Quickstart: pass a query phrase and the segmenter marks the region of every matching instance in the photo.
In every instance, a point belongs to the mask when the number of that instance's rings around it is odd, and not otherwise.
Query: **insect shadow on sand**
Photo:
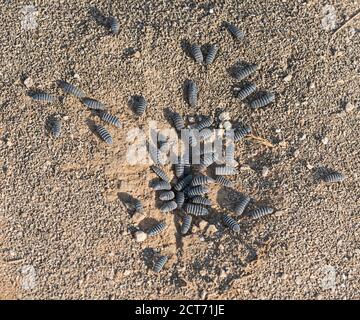
[[[143,260],[146,267],[150,269],[152,269],[154,264],[154,260],[156,256],[156,253],[154,249],[152,248],[145,248],[142,252],[142,260]]]
[[[98,8],[94,7],[90,7],[89,12],[92,17],[96,22],[97,23],[101,26],[108,28],[108,19]]]
[[[53,127],[55,123],[59,118],[59,114],[54,114],[56,113],[49,115],[45,120],[45,130],[47,135],[52,135],[52,133]]]
[[[184,52],[188,58],[193,59],[193,57],[191,51],[191,44],[188,39],[182,39],[180,43],[181,48]]]

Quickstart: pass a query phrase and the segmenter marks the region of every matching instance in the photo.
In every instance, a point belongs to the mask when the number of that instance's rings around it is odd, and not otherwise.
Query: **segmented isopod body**
[[[80,89],[74,85],[71,84],[62,80],[58,80],[60,81],[57,81],[58,86],[65,92],[74,96],[81,99],[85,97],[85,93]]]
[[[156,191],[167,190],[171,190],[171,186],[170,183],[167,182],[162,180],[156,180],[158,181],[154,181],[151,185],[152,188]]]
[[[212,183],[215,182],[213,181],[215,180],[210,177],[202,175],[194,177],[192,181],[191,182],[190,186],[195,187],[195,186],[199,186]]]
[[[107,22],[108,26],[113,34],[118,34],[120,29],[120,27],[118,19],[115,17],[109,17],[107,20]]]
[[[52,95],[48,93],[44,92],[38,92],[30,94],[30,97],[34,100],[43,102],[47,102],[51,103],[55,101],[55,97]]]
[[[252,64],[250,65],[244,66],[238,69],[235,73],[235,78],[240,81],[244,79],[249,76],[257,70],[257,66],[256,64]]]
[[[153,165],[152,164],[151,168],[154,172],[156,174],[163,180],[167,182],[170,182],[170,179],[164,171],[164,170],[157,166]]]
[[[97,125],[96,128],[96,130],[102,140],[108,144],[112,144],[113,140],[112,137],[108,131],[103,126],[99,125]]]
[[[208,153],[203,155],[202,156],[200,160],[199,170],[201,171],[205,171],[213,162],[214,164],[214,154],[212,153]]]
[[[336,172],[333,173],[331,173],[324,176],[324,181],[328,183],[332,183],[344,181],[345,177],[343,174]]]
[[[200,140],[203,141],[207,140],[211,137],[213,137],[214,133],[214,131],[208,128],[204,128],[206,129],[201,130],[199,133]]]
[[[271,92],[267,92],[262,96],[261,97],[254,100],[250,103],[251,108],[260,108],[265,106],[271,103],[275,100],[275,94]]]
[[[273,213],[274,209],[269,207],[260,207],[254,210],[249,213],[249,216],[254,219],[258,219],[265,216],[270,214]]]
[[[173,191],[164,191],[159,194],[159,199],[163,201],[168,201],[174,199],[175,195]]]
[[[200,46],[196,44],[192,44],[190,49],[191,53],[192,56],[197,63],[202,64],[204,59],[203,60],[203,55]]]
[[[234,135],[234,142],[237,142],[244,138],[247,135],[251,134],[251,128],[247,127],[243,127],[245,128],[240,128],[235,130]]]
[[[245,85],[237,92],[237,97],[241,100],[243,100],[249,96],[256,91],[257,88],[255,84],[250,83]]]
[[[139,116],[143,115],[146,110],[147,106],[147,102],[143,96],[137,96],[133,97],[133,104],[134,112]]]
[[[189,80],[187,84],[187,92],[188,104],[189,102],[190,106],[195,107],[197,104],[197,99],[198,91],[197,86],[195,82],[191,80]]]
[[[192,221],[192,216],[190,215],[185,215],[183,219],[183,222],[181,228],[181,234],[184,235],[190,230]]]
[[[172,113],[171,118],[175,127],[176,130],[179,131],[180,131],[185,128],[185,125],[183,119],[179,113],[175,112]]]
[[[213,122],[214,121],[212,117],[208,117],[206,118],[198,123],[199,124],[196,124],[195,128],[200,131],[211,126]]]
[[[215,180],[217,183],[223,186],[228,187],[230,188],[234,186],[234,183],[225,177],[223,176],[217,176]]]
[[[166,256],[161,256],[156,262],[154,265],[154,272],[159,273],[161,271],[168,260],[168,257]]]
[[[144,210],[143,206],[140,200],[136,199],[135,198],[134,204],[135,212],[142,213]]]
[[[52,120],[51,125],[51,132],[54,137],[57,138],[60,136],[61,132],[61,120],[56,118]]]
[[[201,205],[195,204],[187,203],[184,205],[184,209],[186,213],[191,214],[195,216],[204,216],[209,214],[207,213],[209,213],[207,209],[202,207]]]
[[[177,182],[174,187],[174,188],[176,191],[180,191],[184,189],[186,187],[191,183],[193,177],[191,176],[193,175],[188,175],[186,176],[182,179]]]
[[[200,196],[196,196],[192,198],[191,199],[192,203],[197,204],[198,204],[206,206],[211,206],[211,200],[207,198]]]
[[[240,227],[238,223],[232,218],[226,215],[223,215],[223,220],[224,224],[234,232],[238,232],[240,231]]]
[[[209,47],[205,60],[205,64],[208,65],[212,64],[215,59],[216,55],[218,51],[218,48],[216,44],[214,44]]]
[[[175,210],[177,207],[177,203],[174,201],[168,201],[163,203],[160,209],[160,211],[166,213],[164,212],[169,212]]]
[[[155,236],[159,234],[164,231],[167,227],[166,223],[165,222],[161,222],[151,227],[147,232],[148,236]]]
[[[83,98],[82,101],[88,108],[95,110],[105,110],[105,105],[102,103],[94,99],[90,98]]]
[[[185,201],[185,196],[184,192],[176,192],[175,199],[175,200],[177,204],[177,208],[180,209],[182,208]]]
[[[120,120],[116,117],[110,114],[105,112],[101,112],[100,115],[100,117],[103,121],[111,124],[118,128],[121,128],[121,124]]]
[[[178,176],[178,178],[183,176],[184,172],[184,165],[180,163],[178,164],[174,164],[175,174],[177,178]]]
[[[244,38],[244,34],[243,32],[239,30],[239,28],[232,24],[228,22],[226,22],[225,25],[227,29],[231,34],[232,36],[238,40],[242,40]]]
[[[242,215],[245,209],[249,203],[250,201],[250,197],[246,196],[245,196],[235,205],[234,210],[237,215]]]
[[[238,173],[236,168],[229,166],[225,166],[223,167],[216,167],[215,170],[215,174],[218,175],[224,176],[225,175],[234,175]]]
[[[226,146],[225,155],[225,161],[226,165],[230,166],[234,163],[235,159],[234,160],[235,154],[235,146],[233,142],[232,142]]]
[[[191,188],[187,193],[187,196],[190,197],[198,196],[199,195],[203,195],[209,192],[209,191],[208,187],[204,186],[205,185],[202,185]]]

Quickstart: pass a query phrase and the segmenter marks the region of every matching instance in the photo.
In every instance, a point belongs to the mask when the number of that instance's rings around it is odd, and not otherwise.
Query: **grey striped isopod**
[[[192,197],[200,195],[203,195],[209,192],[209,188],[207,186],[201,185],[199,186],[193,187],[188,190],[187,195],[188,197]]]
[[[175,195],[173,191],[162,191],[159,195],[159,199],[163,201],[168,201],[174,199]]]
[[[150,167],[154,172],[154,173],[158,175],[158,177],[159,177],[163,180],[167,182],[170,182],[170,179],[164,171],[164,170],[159,167],[155,165],[153,165]]]
[[[117,18],[112,16],[107,19],[107,24],[113,34],[118,34],[120,29],[120,27],[119,22]]]
[[[175,127],[176,130],[179,131],[180,131],[185,128],[185,125],[183,119],[179,113],[175,112],[173,112],[171,116],[171,118]]]
[[[134,96],[133,99],[133,108],[135,113],[139,116],[143,115],[146,110],[147,106],[147,102],[143,96]]]
[[[97,110],[105,110],[105,105],[102,103],[94,99],[90,98],[82,98],[81,100],[84,104],[86,106],[90,109]]]
[[[183,176],[184,172],[184,164],[178,163],[179,164],[174,164],[175,173],[176,177],[180,178],[181,177]]]
[[[212,153],[208,153],[203,155],[202,156],[200,160],[199,171],[205,171],[213,162],[214,164],[214,154]]]
[[[103,121],[111,124],[118,128],[121,128],[121,124],[120,120],[116,117],[110,114],[105,112],[101,112],[100,115],[100,117]]]
[[[323,177],[324,181],[328,183],[342,182],[345,178],[346,177],[342,174],[338,172],[333,172],[328,174]]]
[[[206,117],[205,119],[196,124],[195,129],[196,129],[200,131],[211,126],[213,123],[214,119],[211,117]]]
[[[190,51],[192,56],[197,63],[202,64],[204,59],[203,60],[203,55],[200,46],[196,44],[192,44],[190,48]]]
[[[177,208],[177,203],[175,201],[171,200],[172,201],[167,201],[163,203],[160,209],[160,211],[164,213],[173,211],[174,210]]]
[[[57,83],[60,88],[65,92],[74,96],[81,99],[85,97],[85,93],[80,89],[74,85],[71,84],[62,80],[58,80]]]
[[[251,128],[247,127],[243,127],[245,128],[240,128],[235,130],[234,133],[234,142],[237,142],[244,138],[246,136],[252,133]]]
[[[181,234],[184,235],[190,230],[192,222],[192,216],[190,215],[186,215],[183,217],[183,221],[181,227]]]
[[[274,209],[269,207],[260,207],[256,209],[250,212],[249,211],[249,216],[254,219],[258,219],[265,216],[270,214],[273,213]]]
[[[212,64],[215,59],[216,55],[218,51],[218,48],[216,44],[214,44],[209,47],[209,48],[205,58],[205,64],[208,65]]]
[[[216,182],[217,183],[223,186],[228,187],[230,188],[234,186],[234,183],[225,177],[223,176],[217,176],[215,180]]]
[[[100,125],[96,125],[96,130],[102,140],[108,144],[112,144],[113,142],[112,136],[110,134],[104,127]]]
[[[156,191],[167,190],[171,190],[171,184],[163,180],[155,180],[151,185],[152,189],[154,189]]]
[[[202,130],[199,133],[199,137],[201,141],[204,141],[209,139],[209,138],[214,136],[214,131],[212,129],[206,128]]]
[[[148,229],[147,233],[149,237],[155,236],[159,234],[164,231],[167,227],[167,224],[165,222],[161,222],[157,224]]]
[[[35,92],[30,94],[30,97],[34,100],[42,102],[47,102],[51,103],[55,101],[55,97],[52,95],[48,93],[44,92]]]
[[[255,84],[249,83],[247,84],[246,84],[241,88],[240,89],[237,93],[237,98],[240,98],[238,99],[243,100],[249,96],[256,91],[257,88]]]
[[[238,173],[237,169],[233,167],[229,166],[226,166],[222,167],[216,167],[215,170],[215,174],[218,175],[224,176],[225,175],[234,175]]]
[[[51,121],[51,132],[54,137],[57,138],[60,136],[61,132],[61,120],[57,118],[56,118]]]
[[[242,197],[236,205],[235,204],[234,210],[237,215],[242,215],[245,209],[249,203],[250,201],[250,197],[246,196]]]
[[[242,40],[244,38],[244,34],[243,32],[239,30],[240,29],[233,24],[228,22],[225,22],[225,26],[230,33],[234,38],[238,40]]]
[[[235,147],[234,143],[231,143],[227,145],[225,151],[225,164],[229,166],[230,166],[234,163],[235,153]]]
[[[211,200],[207,198],[200,196],[196,196],[192,198],[191,197],[191,202],[195,204],[198,204],[206,206],[211,206],[212,204],[211,205]]]
[[[200,176],[195,176],[191,182],[190,186],[195,187],[195,186],[199,186],[212,183],[215,182],[213,181],[215,180],[210,177],[202,175],[198,175]]]
[[[271,92],[267,92],[259,98],[255,99],[256,100],[251,101],[250,106],[252,108],[260,108],[266,106],[271,103],[275,100],[275,94]]]
[[[187,83],[187,96],[188,102],[190,106],[195,107],[197,104],[197,100],[198,90],[197,86],[195,82],[191,80],[190,79]]]
[[[240,231],[240,227],[238,223],[232,218],[226,215],[223,215],[223,220],[224,224],[234,232],[238,232]]]
[[[180,191],[184,189],[186,187],[191,183],[193,177],[191,176],[193,175],[188,175],[186,176],[180,180],[175,184],[174,188],[176,191]]]
[[[168,260],[168,257],[166,256],[161,256],[156,262],[154,265],[154,272],[159,273],[161,271]]]
[[[135,212],[142,213],[143,213],[144,209],[142,203],[139,199],[135,199],[134,202],[134,204]]]
[[[175,200],[177,204],[177,208],[180,209],[182,208],[185,201],[185,196],[184,192],[183,192],[179,191],[181,192],[176,192],[175,199]]]
[[[204,216],[209,214],[208,210],[207,209],[202,207],[201,205],[189,203],[187,203],[184,205],[184,209],[186,213],[191,214],[195,216]]]
[[[237,70],[236,71],[234,75],[237,80],[240,81],[246,78],[256,71],[257,69],[257,65],[255,64],[250,64],[252,65],[247,65],[242,67]]]

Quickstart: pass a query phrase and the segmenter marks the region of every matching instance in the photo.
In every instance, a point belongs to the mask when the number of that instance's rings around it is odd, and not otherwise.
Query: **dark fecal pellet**
[[[121,124],[120,120],[116,117],[110,114],[105,112],[101,112],[100,115],[100,117],[103,121],[111,124],[118,128],[121,128]]]
[[[96,130],[102,140],[108,144],[112,144],[113,142],[112,136],[110,134],[103,126],[99,125],[97,125],[96,128]]]
[[[200,196],[196,196],[192,198],[191,197],[191,202],[195,204],[198,204],[206,206],[211,206],[212,204],[210,199]]]
[[[107,23],[109,28],[113,34],[118,34],[120,29],[120,27],[119,22],[117,18],[112,16],[107,19]]]
[[[249,213],[249,217],[253,218],[254,219],[258,219],[265,216],[273,213],[274,211],[274,209],[269,207],[260,207],[254,210]]]
[[[244,32],[240,31],[238,27],[237,28],[234,24],[227,22],[226,21],[225,25],[227,29],[230,33],[235,39],[240,40],[244,39]]]
[[[176,191],[180,191],[184,189],[186,187],[191,183],[193,177],[191,176],[193,175],[188,175],[178,181],[175,185],[174,188]]]
[[[232,218],[226,215],[223,215],[223,220],[224,224],[234,232],[238,232],[240,231],[240,227],[238,223]]]
[[[261,96],[261,97],[254,100],[250,103],[251,108],[259,108],[264,107],[271,103],[275,100],[275,94],[271,92],[268,92]]]
[[[171,187],[170,183],[167,182],[162,180],[156,180],[158,181],[154,181],[151,185],[152,189],[154,189],[156,191],[167,190],[171,190],[172,187]]]
[[[134,202],[134,204],[135,212],[142,213],[144,212],[144,209],[142,203],[139,199],[135,199]]]
[[[155,236],[159,234],[164,231],[167,227],[167,224],[165,222],[161,222],[157,224],[148,229],[147,233],[149,237]]]
[[[234,142],[237,142],[241,140],[246,136],[250,134],[251,134],[251,129],[248,127],[243,127],[245,128],[240,128],[235,130],[234,133]]]
[[[183,176],[184,172],[184,165],[179,163],[180,164],[174,164],[175,173],[176,177],[180,178],[181,177]]]
[[[162,204],[160,210],[162,212],[167,213],[165,212],[170,212],[176,209],[177,209],[177,203],[175,201],[171,200],[172,201],[167,201]]]
[[[168,201],[174,199],[175,195],[173,191],[162,191],[159,195],[159,199],[163,201]]]
[[[214,44],[209,47],[205,60],[205,64],[208,65],[212,64],[215,59],[216,55],[218,51],[218,46],[215,44]]]
[[[153,172],[159,176],[157,177],[159,177],[163,180],[167,182],[170,182],[170,179],[164,171],[164,170],[159,167],[155,165],[152,165],[151,167],[152,171],[155,171]]]
[[[222,167],[216,167],[215,170],[215,174],[218,175],[222,176],[227,175],[234,175],[238,173],[237,169],[233,167],[229,166],[226,166]]]
[[[209,191],[208,187],[204,186],[205,185],[201,185],[199,186],[193,187],[187,192],[187,196],[190,197],[198,196],[199,195],[203,195],[209,192]]]
[[[175,199],[175,200],[177,204],[177,208],[180,209],[183,207],[185,200],[185,196],[184,192],[178,191],[180,192],[176,192]]]
[[[256,91],[257,88],[255,84],[249,83],[250,84],[245,84],[237,93],[237,98],[240,98],[238,99],[243,100],[249,96]]]
[[[213,124],[214,120],[212,117],[206,117],[205,119],[196,124],[195,129],[198,129],[196,130],[200,131],[211,126]]]
[[[187,84],[187,96],[188,102],[190,106],[195,107],[197,104],[198,89],[196,84],[194,81],[190,80],[189,80]]]
[[[195,186],[199,186],[212,183],[215,182],[213,181],[215,180],[210,177],[202,175],[198,176],[195,176],[191,182],[190,186],[195,187]]]
[[[223,176],[217,176],[215,180],[216,182],[217,183],[223,186],[228,187],[230,188],[234,186],[234,183],[225,177]]]
[[[147,102],[143,96],[135,96],[137,97],[133,97],[133,107],[135,114],[137,114],[139,116],[143,115],[145,113],[147,106]]]
[[[86,107],[87,106],[89,109],[98,110],[105,110],[105,105],[99,101],[96,100],[91,98],[83,98],[82,101]]]
[[[154,265],[154,272],[159,273],[161,271],[168,260],[168,257],[166,256],[161,256],[156,262]]]
[[[192,44],[190,48],[191,54],[194,59],[197,63],[202,64],[204,59],[203,60],[203,55],[200,46],[196,44]]]
[[[179,113],[175,112],[172,113],[171,118],[173,122],[174,126],[177,131],[180,131],[185,128],[184,120],[183,119]]]
[[[236,71],[234,75],[237,80],[240,81],[246,78],[256,71],[257,69],[257,65],[255,64],[251,64],[253,65],[249,65],[241,67],[238,69]]]
[[[190,230],[192,222],[192,216],[190,215],[186,215],[183,217],[183,221],[181,227],[181,234],[184,235]]]
[[[246,196],[243,196],[235,205],[234,210],[237,215],[242,215],[243,213],[250,201],[250,197]]]
[[[42,102],[47,102],[51,103],[55,101],[57,99],[54,96],[48,93],[44,92],[36,92],[38,93],[34,93],[30,94],[30,97],[34,100]]]
[[[196,204],[187,203],[184,205],[184,209],[186,213],[191,214],[195,216],[205,216],[209,214],[208,210],[200,205]]]
[[[80,89],[74,85],[71,84],[67,82],[60,80],[58,81],[57,82],[58,86],[65,92],[74,96],[81,99],[85,97],[85,93]]]
[[[61,120],[56,118],[51,121],[51,132],[54,137],[57,138],[60,136],[61,132]]]
[[[324,181],[328,183],[342,182],[345,178],[346,177],[342,174],[337,172],[332,173],[328,174],[323,177]]]

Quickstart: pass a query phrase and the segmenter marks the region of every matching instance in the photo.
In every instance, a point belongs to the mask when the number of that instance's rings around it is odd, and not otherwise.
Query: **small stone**
[[[25,79],[23,83],[24,83],[24,85],[28,88],[32,87],[34,85],[33,81],[31,77],[29,77]]]
[[[206,276],[207,275],[207,271],[205,270],[201,270],[200,273],[201,276]]]
[[[199,225],[199,229],[202,230],[203,230],[207,227],[208,223],[207,221],[203,220],[201,221],[200,221]]]
[[[240,168],[241,171],[247,171],[252,170],[251,167],[247,164],[242,164]]]
[[[226,274],[225,270],[222,269],[220,272],[219,277],[222,278],[226,278],[227,276],[227,272]]]
[[[136,212],[136,214],[135,212],[131,218],[132,222],[135,222],[133,223],[137,224],[145,218],[146,216],[145,214],[140,212]]]
[[[285,148],[287,147],[287,143],[284,139],[282,142],[281,140],[278,144],[280,147]]]
[[[281,133],[281,129],[276,129],[275,132],[277,133]]]
[[[304,141],[306,138],[307,137],[306,134],[303,134],[299,139],[300,141]]]
[[[200,294],[200,299],[204,300],[206,298],[207,294],[207,293],[204,289]]]
[[[145,241],[147,238],[147,234],[145,232],[141,231],[137,231],[136,233],[135,231],[134,237],[136,241],[137,242],[139,243]]]
[[[345,107],[345,112],[349,113],[350,112],[354,110],[355,109],[355,105],[349,102],[348,102]]]
[[[187,118],[189,123],[191,124],[195,123],[196,119],[195,121],[195,117],[191,116],[188,116]]]
[[[224,251],[224,247],[221,243],[218,247],[219,251]]]
[[[125,270],[123,274],[125,276],[129,276],[131,273],[131,271],[129,270]]]
[[[226,130],[230,130],[232,127],[232,125],[230,121],[225,121],[223,124],[223,128]]]
[[[307,166],[307,169],[311,170],[315,167],[309,163],[307,163],[306,168]]]
[[[81,78],[79,74],[77,73],[75,73],[74,76],[75,79],[80,80]]]
[[[69,120],[69,115],[68,117],[67,115],[63,117],[64,122],[65,121]]]
[[[320,141],[325,145],[327,145],[329,141],[330,140],[326,137],[325,137]]]
[[[314,82],[312,82],[311,84],[310,82],[309,88],[311,89],[315,89],[315,87],[316,87]]]
[[[288,74],[285,78],[284,76],[284,80],[283,78],[284,82],[290,82],[291,81],[293,76],[291,75],[293,74]]]
[[[215,234],[218,230],[214,224],[210,224],[205,233],[206,236],[211,236]]]
[[[213,14],[214,13],[214,9],[212,8],[209,9],[209,14]]]
[[[267,177],[268,176],[270,172],[269,167],[268,169],[265,165],[262,169],[262,177]]]
[[[299,150],[295,150],[293,154],[293,155],[295,158],[299,156],[300,152]]]
[[[222,112],[219,116],[219,120],[223,122],[223,121],[227,121],[230,120],[230,116],[229,112],[223,111],[225,112]]]
[[[136,51],[134,54],[134,56],[137,60],[138,59],[141,57],[141,52],[140,51]]]

